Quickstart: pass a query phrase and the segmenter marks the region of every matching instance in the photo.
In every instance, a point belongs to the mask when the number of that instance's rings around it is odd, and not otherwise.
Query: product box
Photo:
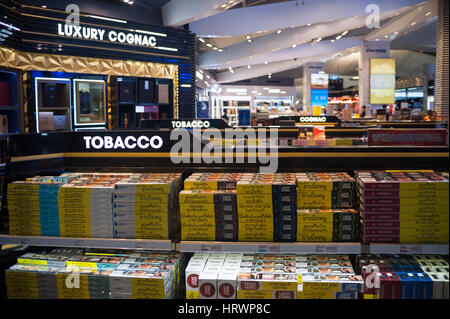
[[[217,293],[218,299],[236,299],[237,282],[239,265],[238,267],[230,267],[230,269],[234,269],[234,271],[231,270],[227,271],[223,270],[227,267],[224,263],[222,270],[219,274],[217,278]]]
[[[54,125],[53,112],[39,112],[38,116],[39,122],[39,130],[42,131],[53,131],[54,129]]]
[[[54,121],[54,130],[67,130],[67,116],[65,115],[54,115],[53,119]]]
[[[216,271],[212,270],[205,270],[199,275],[198,279],[199,291],[199,299],[217,299],[217,280],[219,273],[220,270]]]
[[[8,132],[8,116],[6,115],[0,115],[0,134],[7,134]],[[0,105],[2,105],[1,103]]]

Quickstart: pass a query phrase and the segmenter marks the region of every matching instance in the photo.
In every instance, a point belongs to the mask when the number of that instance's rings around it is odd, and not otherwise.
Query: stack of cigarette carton
[[[114,187],[113,206],[114,236],[120,238],[157,239],[169,239],[175,230],[169,228],[169,224],[177,225],[177,210],[179,182],[182,174],[167,174],[151,173],[149,174],[134,174],[115,183]]]
[[[179,195],[180,204],[181,236],[181,240],[201,240],[236,241],[238,238],[238,224],[236,200],[236,190],[182,190]]]
[[[241,179],[243,175],[242,173],[192,173],[184,182],[184,189],[187,190],[235,190],[237,181]]]
[[[10,235],[60,236],[60,232],[58,203],[58,193],[61,186],[66,183],[79,177],[79,174],[64,174],[58,177],[46,176],[38,176],[22,181],[9,183],[7,193],[9,216],[9,223]]]
[[[448,243],[449,237],[449,220],[448,173],[428,171],[405,172],[399,171],[356,171],[361,218],[361,226],[364,243],[378,242],[407,243]]]
[[[359,293],[363,292],[364,284],[361,276],[355,274],[348,256],[308,256],[264,254],[250,254],[196,253],[191,259],[186,269],[186,299],[211,298],[228,299],[356,299]]]
[[[365,279],[364,296],[365,299],[449,299],[448,278],[448,256],[432,255],[434,256],[422,255],[415,256],[411,255],[391,255],[389,256],[377,255],[358,256],[358,266]]]
[[[160,299],[173,298],[175,294],[179,264],[179,254],[173,253],[133,252],[104,253],[100,251],[95,253],[79,252],[67,252],[61,255],[52,251],[48,254],[27,254],[19,258],[19,263],[6,270],[6,279],[8,298],[13,299],[21,298],[62,299],[149,299]]]
[[[205,253],[196,253],[190,260],[186,270],[186,299],[236,299],[237,288],[239,271],[243,255],[242,253],[226,253],[228,254],[218,253],[213,254]]]
[[[210,255],[210,253],[202,252],[196,252],[190,260],[185,270],[186,294],[186,299],[199,299],[199,276],[203,271]]]
[[[335,256],[305,256],[297,257],[297,270],[299,285],[298,299],[358,299],[358,294],[364,292],[364,284],[362,276],[356,275],[348,256],[337,255]]]
[[[359,220],[359,216],[354,209],[303,209],[298,211],[297,219],[298,223],[297,230],[297,242],[346,242],[355,241],[357,234],[357,224]]]
[[[296,215],[296,198],[295,175],[288,173],[282,173],[278,174],[244,174],[241,179],[236,185],[237,193],[238,215],[238,227],[239,241],[295,241],[297,224]]]
[[[355,208],[355,181],[351,176],[346,173],[322,173],[308,172],[306,173],[296,173],[297,185],[297,203],[298,209],[308,209],[312,208],[325,209],[340,209]]]
[[[296,299],[298,287],[298,277],[296,273],[296,259],[295,255],[277,255],[255,254],[244,254],[242,260],[238,281],[237,296],[238,299]]]
[[[184,181],[184,190],[180,194],[180,204],[181,236],[182,240],[209,240],[234,241],[238,239],[238,227],[235,185],[242,177],[243,173],[194,173]]]
[[[127,177],[127,174],[84,174],[79,178],[61,186],[58,195],[60,234],[63,237],[84,237],[113,238],[112,204],[114,188],[114,184],[121,179]]]

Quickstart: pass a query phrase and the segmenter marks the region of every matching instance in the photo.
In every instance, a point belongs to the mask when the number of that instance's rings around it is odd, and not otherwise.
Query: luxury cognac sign
[[[105,41],[124,43],[131,45],[140,46],[156,47],[156,36],[150,36],[140,33],[146,33],[143,31],[131,32],[127,33],[123,32],[118,32],[113,30],[106,32],[105,29],[81,26],[82,25],[58,24],[58,35],[63,36],[76,38],[96,40]]]

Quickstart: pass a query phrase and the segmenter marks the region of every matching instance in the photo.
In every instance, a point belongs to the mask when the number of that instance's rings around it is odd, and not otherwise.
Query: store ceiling
[[[228,83],[270,75],[273,79],[278,76],[298,78],[302,76],[302,64],[314,61],[322,61],[327,63],[328,68],[344,75],[356,75],[355,55],[335,58],[337,53],[346,55],[358,50],[360,43],[350,40],[391,41],[391,50],[411,51],[401,56],[407,63],[399,62],[400,66],[410,69],[397,71],[402,77],[411,74],[411,70],[420,69],[419,74],[423,73],[423,63],[433,63],[433,56],[425,54],[435,53],[437,0],[409,0],[296,0],[292,1],[234,0],[219,0],[199,1],[171,0],[161,6],[163,24],[177,27],[188,23],[191,31],[197,33],[198,63],[200,68],[209,70],[219,83]],[[367,28],[366,22],[373,2],[378,5],[380,16],[380,28]],[[418,64],[417,68],[411,66]]]

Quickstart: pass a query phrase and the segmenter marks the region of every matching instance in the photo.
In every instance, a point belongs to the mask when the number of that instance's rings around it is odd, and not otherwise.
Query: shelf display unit
[[[116,90],[117,94],[117,105],[118,129],[131,129],[140,128],[140,120],[157,119],[163,119],[174,118],[173,101],[173,81],[165,79],[124,77],[118,77]]]
[[[233,127],[238,125],[238,109],[250,109],[251,103],[251,96],[233,97],[229,97],[221,97],[221,113],[223,114],[227,111],[228,120],[228,124]]]
[[[34,82],[35,90],[36,125],[37,132],[45,132],[63,130],[69,130],[71,126],[71,86],[70,79],[66,78],[52,78],[36,77]]]
[[[74,79],[74,90],[73,94],[74,98],[74,128],[86,126],[95,126],[106,127],[106,96],[105,81],[99,80]]]
[[[0,136],[22,132],[23,130],[23,119],[22,102],[20,96],[22,96],[21,89],[19,82],[22,74],[18,71],[10,69],[4,69],[0,68]]]
[[[28,177],[50,175],[57,176],[63,172],[81,172],[128,173],[132,171],[169,173],[174,172],[181,172],[184,180],[196,171],[225,172],[257,172],[259,168],[257,163],[246,163],[239,168],[230,163],[206,165],[202,163],[187,163],[173,164],[170,158],[170,131],[123,131],[115,133],[115,137],[139,136],[146,135],[149,139],[158,135],[164,142],[160,149],[113,151],[100,149],[94,154],[85,147],[84,132],[56,132],[45,135],[37,134],[19,135],[11,139],[11,160],[8,164],[8,173],[5,177],[8,183]],[[311,255],[332,258],[342,255],[349,256],[356,271],[355,258],[369,254],[383,254],[395,259],[397,254],[408,255],[448,255],[448,244],[439,244],[375,243],[365,244],[357,240],[353,242],[276,242],[268,241],[242,242],[203,240],[192,241],[175,238],[165,240],[106,238],[82,238],[10,235],[5,234],[0,236],[0,244],[10,244],[51,247],[156,250],[178,251],[189,257],[192,253],[230,254],[235,253],[253,254],[286,255],[294,254],[304,258]],[[352,172],[356,169],[365,169],[378,170],[387,168],[416,170],[425,169],[444,170],[448,159],[448,147],[365,147],[296,148],[278,147],[279,168],[287,172],[335,171]],[[34,146],[26,151],[20,151],[14,146],[23,143]],[[101,138],[109,133],[103,132],[94,132]],[[7,219],[8,210],[2,209],[2,216]],[[428,158],[425,164],[423,158]],[[41,151],[45,148],[45,154]]]

